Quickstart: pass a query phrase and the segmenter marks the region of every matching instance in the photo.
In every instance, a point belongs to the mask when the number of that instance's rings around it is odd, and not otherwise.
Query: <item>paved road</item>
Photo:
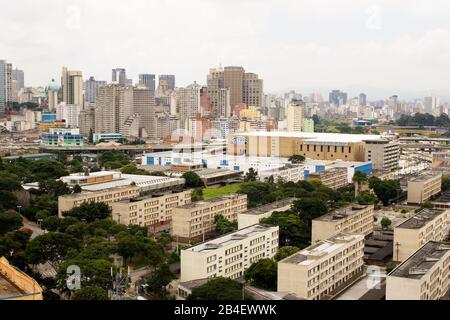
[[[27,219],[26,217],[22,216],[23,218],[23,226],[33,231],[33,234],[31,235],[31,239],[33,239],[40,235],[44,234],[46,232],[40,228],[37,224]]]

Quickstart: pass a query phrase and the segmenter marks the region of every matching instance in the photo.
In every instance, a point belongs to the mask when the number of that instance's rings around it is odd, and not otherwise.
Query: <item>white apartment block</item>
[[[128,199],[113,203],[111,206],[112,210],[112,217],[117,223],[127,225],[136,225],[148,227],[160,224],[171,224],[173,209],[180,206],[191,203],[191,197],[192,191],[188,190],[183,192],[162,194],[157,194],[146,197]]]
[[[279,226],[272,226],[254,225],[238,231],[181,251],[181,282],[201,279],[219,277],[224,277],[235,279],[242,277],[245,270],[249,268],[252,264],[262,259],[270,259],[274,257],[278,250]]]
[[[373,233],[374,225],[374,205],[361,205],[353,204],[344,208],[338,209],[313,220],[312,223],[312,242],[313,244],[319,241],[327,239],[340,233],[353,234],[358,234],[367,236]]]
[[[62,196],[58,197],[58,213],[59,217],[62,217],[64,212],[68,211],[75,207],[79,206],[84,203],[95,202],[102,202],[106,203],[110,205],[115,202],[127,199],[138,197],[140,193],[140,188],[136,186],[130,186],[124,186],[107,189],[103,189],[98,191],[87,191],[79,193],[67,195]]]
[[[443,241],[448,235],[447,221],[449,220],[450,210],[443,211],[424,209],[415,215],[394,228],[393,257],[393,261],[404,261],[426,243],[430,241]]]
[[[342,234],[315,244],[288,257],[278,263],[278,291],[292,293],[304,298],[314,300],[330,299],[343,288],[347,285],[358,279],[364,272],[364,236],[360,235],[348,235]]]
[[[436,242],[431,241],[425,244],[412,255],[387,275],[386,282],[386,300],[437,300],[448,294],[450,287],[450,243]]]
[[[231,194],[205,201],[202,201],[174,208],[172,215],[172,234],[181,242],[189,242],[193,240],[201,240],[210,234],[215,230],[214,220],[216,216],[221,215],[231,222],[237,222],[238,218],[238,214],[247,210],[247,196],[242,194]]]
[[[433,196],[439,194],[441,191],[442,178],[442,174],[430,173],[425,173],[408,181],[408,189],[407,202],[413,204],[421,204],[429,200]]]
[[[72,128],[79,128],[79,119],[81,111],[81,106],[79,105],[70,105],[63,102],[63,103],[58,104],[56,107],[56,116],[57,120],[65,120],[66,124],[67,127]]]
[[[388,140],[381,139],[379,140],[369,140],[365,141],[365,160],[372,163],[373,169],[385,172],[388,172],[399,167],[400,153],[400,145],[396,142],[392,142]]]
[[[264,205],[254,208],[248,210],[239,214],[238,217],[238,230],[243,229],[256,224],[259,224],[262,219],[270,217],[274,212],[281,212],[289,210],[292,206],[292,205],[296,198],[289,198]]]
[[[304,180],[304,165],[293,165],[287,164],[283,167],[260,172],[259,175],[262,180],[267,179],[265,178],[273,177],[275,182],[276,180],[281,179],[286,182],[296,182]]]

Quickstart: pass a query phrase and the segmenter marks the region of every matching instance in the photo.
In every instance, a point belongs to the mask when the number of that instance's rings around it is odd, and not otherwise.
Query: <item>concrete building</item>
[[[270,217],[274,212],[281,212],[289,210],[292,206],[295,199],[293,198],[286,199],[264,205],[248,210],[239,214],[238,217],[238,230],[243,229],[253,225],[259,224],[262,219]]]
[[[46,146],[52,146],[71,147],[84,146],[84,136],[81,134],[79,129],[59,128],[49,128],[49,132],[44,132],[40,134],[41,140],[41,145]]]
[[[91,103],[95,103],[96,99],[96,92],[98,87],[100,86],[107,85],[107,81],[99,81],[95,80],[95,78],[91,76],[88,80],[85,81],[85,102]]]
[[[449,218],[450,211],[443,211],[424,209],[415,215],[394,228],[393,259],[395,261],[404,261],[411,255],[426,243],[430,241],[443,241],[448,235],[447,222]]]
[[[136,87],[132,89],[132,111],[130,115],[134,113],[139,115],[139,122],[140,128],[144,129],[146,134],[141,134],[142,137],[146,135],[155,140],[156,136],[155,114],[157,110],[156,108],[155,95],[154,90],[144,87]]]
[[[408,180],[408,189],[407,202],[413,204],[421,204],[428,201],[432,197],[440,193],[442,184],[442,174],[438,173],[427,172],[422,174],[419,176]]]
[[[237,105],[243,102],[243,98],[244,76],[245,72],[242,66],[229,66],[224,68],[224,78],[223,83],[224,87],[230,89],[230,104],[232,108]]]
[[[345,186],[348,185],[347,170],[346,168],[341,168],[335,167],[326,170],[309,174],[308,180],[316,179],[321,181],[323,185],[334,190],[336,190]]]
[[[289,103],[289,104],[287,108],[287,113],[286,117],[287,125],[287,131],[292,132],[302,132],[303,130],[303,122],[304,116],[305,102],[300,100],[294,100]]]
[[[95,132],[100,133],[119,133],[120,122],[119,119],[119,112],[120,108],[119,101],[120,92],[124,87],[120,85],[116,84],[108,84],[110,85],[102,86],[98,87],[97,90],[95,108]]]
[[[167,75],[159,75],[159,83],[161,83],[161,81],[166,81],[168,88],[168,90],[173,91],[176,87],[176,82],[175,75],[169,75],[165,74]]]
[[[104,202],[110,205],[115,202],[123,200],[135,198],[139,196],[140,192],[140,188],[135,186],[127,185],[129,186],[123,186],[106,189],[104,189],[97,191],[87,191],[75,194],[66,195],[58,197],[58,213],[59,217],[63,217],[63,213],[72,209],[79,206],[84,203],[99,202]]]
[[[198,113],[201,115],[200,92],[202,87],[195,82],[185,88],[178,89],[177,104],[177,108],[179,111],[181,128],[188,128],[188,119],[195,119]]]
[[[61,83],[63,96],[62,97],[62,102],[64,102],[68,105],[75,105],[82,106],[84,105],[83,92],[83,80],[81,71],[77,71],[69,70],[65,67],[63,67],[62,72]]]
[[[247,210],[247,196],[240,194],[232,194],[205,201],[202,201],[178,207],[174,209],[172,216],[173,227],[172,232],[173,236],[179,241],[183,243],[187,243],[194,240],[201,240],[207,238],[215,229],[214,220],[216,216],[221,215],[231,222],[237,222],[239,214]]]
[[[85,107],[85,109],[80,112],[79,117],[79,125],[80,133],[84,135],[86,137],[88,137],[92,130],[92,133],[95,132],[95,107],[91,106],[87,106],[89,107]]]
[[[126,85],[127,83],[126,69],[122,68],[114,68],[116,69],[112,69],[112,81],[113,83],[117,83],[122,85]]]
[[[400,153],[400,145],[396,142],[392,142],[388,140],[381,139],[379,140],[369,140],[365,141],[365,161],[372,162],[373,169],[379,171],[388,172],[399,167]]]
[[[139,85],[145,86],[146,88],[151,90],[151,91],[155,92],[156,88],[156,84],[155,75],[153,74],[140,74],[139,77]]]
[[[229,139],[230,143],[228,152],[232,154],[239,155],[244,154],[248,156],[289,157],[296,155],[301,155],[309,159],[324,160],[365,161],[365,148],[367,140],[377,140],[381,137],[377,135],[343,134],[327,133],[297,132],[277,131],[255,131],[251,132],[235,132]],[[232,143],[238,138],[243,143]]]
[[[386,279],[386,300],[437,300],[448,294],[450,289],[449,270],[450,272],[450,244],[448,243],[430,241],[422,246],[391,272],[388,275]]]
[[[257,74],[251,73],[245,73],[243,80],[243,102],[248,106],[254,106],[259,108],[263,108],[263,99],[264,93],[263,84],[263,80],[259,78]],[[233,107],[236,105],[232,105]]]
[[[56,116],[57,120],[64,120],[68,128],[79,128],[79,121],[81,110],[81,106],[79,105],[73,105],[67,104],[63,102],[63,103],[57,105],[56,108]]]
[[[0,300],[43,300],[43,295],[42,297],[43,290],[36,280],[35,280],[23,272],[11,265],[5,257],[0,257]]]
[[[272,226],[254,225],[235,232],[181,251],[181,282],[199,279],[222,277],[237,279],[243,276],[245,270],[249,268],[252,264],[262,259],[270,259],[274,257],[278,250],[279,238],[279,226]]]
[[[25,88],[25,81],[24,71],[16,68],[12,71],[12,78],[16,83],[16,90],[19,91]]]
[[[6,78],[6,61],[4,60],[0,60],[0,115],[2,115],[5,113],[7,98],[7,92],[6,87],[7,89]]]
[[[278,263],[278,291],[293,293],[300,297],[313,300],[320,300],[331,299],[344,288],[361,277],[364,273],[364,236],[360,235],[348,235],[342,234],[315,244],[288,257]]]
[[[112,217],[117,223],[127,225],[136,225],[161,229],[170,230],[173,210],[176,207],[192,203],[191,202],[191,198],[192,190],[162,194],[156,194],[148,196],[124,200],[111,204],[112,212]]]
[[[330,238],[340,233],[353,234],[368,236],[372,234],[374,229],[374,205],[359,205],[353,204],[344,208],[338,209],[313,220],[312,223],[312,237],[311,242],[314,243]]]
[[[287,164],[284,166],[279,168],[267,170],[259,172],[259,178],[263,180],[267,178],[273,177],[275,182],[276,180],[281,179],[286,182],[296,182],[304,180],[304,165],[297,165]]]

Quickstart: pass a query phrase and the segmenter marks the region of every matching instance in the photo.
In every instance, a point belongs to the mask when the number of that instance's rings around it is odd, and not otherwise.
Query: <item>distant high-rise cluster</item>
[[[6,107],[10,105],[14,102],[19,102],[19,93],[23,91],[24,87],[24,71],[17,69],[13,69],[13,65],[4,60],[0,60],[0,115],[4,114],[6,110]]]

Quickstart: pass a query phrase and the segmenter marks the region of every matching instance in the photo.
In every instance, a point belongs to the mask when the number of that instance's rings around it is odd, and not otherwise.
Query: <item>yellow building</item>
[[[172,234],[178,241],[186,243],[195,240],[202,240],[212,233],[215,229],[214,220],[216,215],[221,215],[231,222],[237,222],[238,218],[238,214],[247,210],[247,195],[239,194],[231,194],[205,201],[202,201],[174,208],[172,215]]]
[[[347,286],[360,278],[364,273],[364,236],[360,235],[348,235],[342,234],[317,243],[286,258],[278,263],[278,291],[293,293],[302,298],[314,300],[321,300],[330,299]]]
[[[414,204],[421,204],[429,200],[433,196],[441,192],[442,178],[442,174],[434,174],[436,173],[426,173],[414,178],[408,180],[408,187],[407,202]]]
[[[26,274],[12,266],[5,257],[0,257],[0,300],[43,300],[42,294],[43,290],[39,284],[32,278]]]
[[[243,154],[250,156],[287,157],[294,155],[302,155],[309,159],[324,160],[365,161],[365,140],[370,140],[379,139],[378,135],[339,134],[331,133],[297,132],[279,131],[254,131],[250,132],[238,132],[233,135],[230,140],[229,152],[236,155]]]
[[[442,241],[448,236],[447,225],[448,217],[450,214],[450,210],[444,211],[424,209],[415,215],[394,228],[393,257],[393,261],[403,261],[425,244],[430,241]]]
[[[257,120],[261,118],[261,112],[254,106],[250,106],[246,109],[244,109],[240,111],[240,118],[245,118],[255,120]]]
[[[412,255],[387,275],[386,282],[386,300],[437,300],[448,294],[450,287],[450,244],[441,242],[427,242]]]
[[[319,180],[325,186],[334,190],[344,187],[348,184],[348,173],[347,168],[343,168],[337,167],[339,168],[332,168],[322,171],[309,174],[309,180]]]
[[[350,206],[340,209],[334,211],[317,218],[312,221],[312,242],[313,244],[319,241],[327,239],[340,233],[357,234],[367,236],[373,233],[374,225],[374,205],[360,205],[352,204]]]

